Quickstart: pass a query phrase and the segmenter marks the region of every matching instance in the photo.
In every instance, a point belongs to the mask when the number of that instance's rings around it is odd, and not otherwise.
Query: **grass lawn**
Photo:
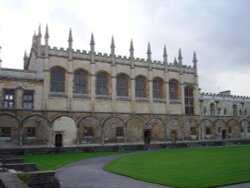
[[[111,172],[135,178],[143,181],[176,187],[194,188],[211,187],[222,185],[239,183],[250,181],[250,145],[242,145],[244,146],[224,147],[212,147],[206,148],[186,149],[164,150],[159,151],[142,153],[119,158],[113,161],[104,167],[105,170]]]
[[[22,156],[25,162],[35,163],[39,170],[52,170],[63,166],[69,163],[80,160],[95,157],[108,155],[120,153],[122,152],[96,152],[94,153],[68,153],[48,154],[30,154]]]

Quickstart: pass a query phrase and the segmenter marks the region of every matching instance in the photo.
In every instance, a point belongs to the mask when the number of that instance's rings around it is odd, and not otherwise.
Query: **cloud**
[[[249,10],[250,5],[250,1],[246,0],[211,0],[207,1],[195,0],[157,0],[153,1],[147,0],[136,0],[132,1],[118,0],[109,0],[105,1],[99,0],[85,1],[71,0],[54,0],[35,1],[31,0],[13,1],[4,0],[0,2],[0,45],[2,45],[2,51],[3,65],[6,67],[21,68],[23,52],[30,49],[32,36],[34,32],[38,27],[41,22],[43,34],[45,29],[45,24],[48,23],[50,32],[50,43],[52,46],[67,47],[69,28],[72,28],[74,42],[73,46],[78,49],[89,50],[90,33],[93,32],[95,36],[96,46],[96,50],[102,52],[109,53],[110,49],[111,35],[115,37],[116,53],[120,55],[129,55],[129,43],[132,38],[134,42],[135,52],[135,56],[142,58],[146,58],[147,43],[151,41],[152,55],[153,59],[162,61],[163,45],[167,46],[170,63],[177,56],[178,48],[182,49],[184,60],[184,64],[192,65],[192,57],[194,49],[197,52],[199,73],[200,86],[204,91],[217,92],[223,89],[230,89],[243,95],[250,95],[250,88],[246,87],[250,78],[248,74],[250,67],[249,61],[250,57],[250,21],[249,23],[250,14]]]

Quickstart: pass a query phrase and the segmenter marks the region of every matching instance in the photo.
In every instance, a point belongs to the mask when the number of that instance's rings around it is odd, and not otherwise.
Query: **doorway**
[[[222,139],[226,139],[227,137],[227,130],[223,129],[225,130],[222,130]]]
[[[144,132],[144,144],[150,144],[151,140],[151,129],[145,129]]]
[[[57,133],[55,136],[55,146],[58,147],[62,147],[62,142],[63,138],[62,140],[62,134],[61,133]]]
[[[176,130],[172,130],[171,133],[170,137],[171,135],[171,140],[174,144],[176,142],[177,138],[177,131]]]

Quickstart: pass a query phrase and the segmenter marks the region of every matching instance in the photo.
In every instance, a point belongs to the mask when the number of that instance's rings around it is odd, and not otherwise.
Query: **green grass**
[[[149,182],[176,187],[194,188],[211,187],[222,185],[233,184],[250,181],[250,145],[243,145],[245,146],[225,147],[217,147],[189,149],[164,150],[153,152],[142,153],[119,158],[113,161],[104,167],[105,170],[111,172],[127,176],[144,181]]]
[[[22,156],[25,162],[34,163],[35,163],[39,170],[53,170],[63,166],[69,163],[80,160],[95,157],[103,156],[120,153],[122,152],[96,152],[94,153],[67,153],[47,154],[31,154]]]

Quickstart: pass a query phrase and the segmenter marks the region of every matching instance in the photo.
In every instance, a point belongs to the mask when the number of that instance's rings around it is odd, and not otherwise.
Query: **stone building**
[[[149,142],[153,143],[162,142],[169,142],[192,141],[219,139],[244,139],[249,138],[249,98],[236,97],[224,94],[214,95],[199,93],[198,82],[197,61],[196,54],[193,55],[192,66],[184,65],[181,50],[177,53],[179,57],[170,64],[165,46],[163,50],[163,61],[152,61],[150,42],[147,48],[147,59],[134,58],[133,40],[130,44],[129,57],[116,55],[114,38],[111,39],[110,54],[104,54],[95,51],[95,43],[93,33],[90,38],[90,51],[82,51],[73,49],[73,39],[71,29],[69,33],[67,49],[53,47],[49,46],[49,34],[47,25],[44,37],[44,44],[42,44],[42,36],[40,26],[37,34],[34,34],[31,50],[28,57],[25,53],[23,70],[0,68],[0,147],[46,146],[50,147],[71,146],[91,144],[131,144]],[[237,114],[232,114],[232,105],[237,105]],[[213,103],[215,112],[209,113]],[[219,116],[218,114],[223,114],[226,107],[227,114]]]

